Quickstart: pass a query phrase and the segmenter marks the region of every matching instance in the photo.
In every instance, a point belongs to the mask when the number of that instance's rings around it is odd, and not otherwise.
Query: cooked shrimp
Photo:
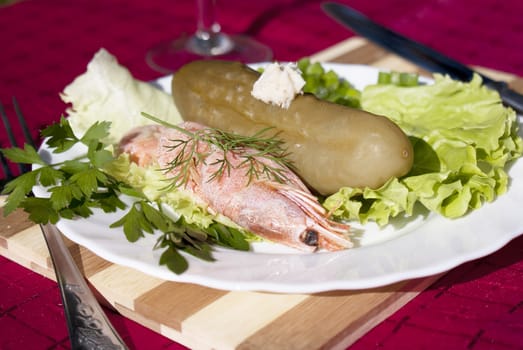
[[[353,247],[348,235],[349,226],[329,219],[327,212],[296,175],[289,169],[269,159],[258,157],[256,161],[281,170],[284,175],[285,183],[278,182],[265,173],[253,179],[247,175],[248,167],[243,156],[254,151],[245,147],[241,152],[231,151],[226,154],[230,167],[219,176],[216,176],[224,156],[223,151],[216,146],[203,141],[196,141],[197,154],[206,158],[202,161],[194,161],[187,181],[182,185],[208,204],[210,210],[220,213],[251,232],[274,242],[281,243],[304,251],[313,252],[320,248],[332,251]],[[128,153],[132,161],[141,166],[155,165],[162,169],[168,169],[166,175],[175,176],[178,169],[169,166],[181,151],[176,145],[182,140],[191,141],[190,136],[178,130],[161,126],[146,126],[132,131],[121,140],[119,147],[120,152]],[[201,124],[186,122],[178,125],[186,130],[193,131],[205,129]]]

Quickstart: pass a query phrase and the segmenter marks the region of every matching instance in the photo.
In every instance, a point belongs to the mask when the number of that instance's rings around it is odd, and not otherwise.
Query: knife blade
[[[474,74],[478,74],[482,79],[485,86],[497,91],[505,105],[511,107],[519,113],[523,115],[523,95],[510,88],[506,82],[494,80],[443,54],[427,46],[406,37],[371,20],[360,12],[345,5],[333,2],[325,2],[321,4],[322,9],[331,17],[357,34],[371,41],[389,51],[408,60],[429,71],[446,74],[454,79],[467,82],[471,80]]]

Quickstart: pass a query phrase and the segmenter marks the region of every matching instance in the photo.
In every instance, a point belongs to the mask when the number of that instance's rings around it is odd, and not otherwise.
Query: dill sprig
[[[218,165],[218,169],[210,176],[208,181],[218,179],[224,175],[228,176],[232,169],[246,167],[246,175],[250,184],[254,179],[259,179],[263,176],[269,179],[282,183],[288,181],[287,171],[295,169],[292,163],[288,158],[288,153],[282,140],[278,138],[279,132],[266,136],[273,127],[264,128],[250,136],[244,136],[214,128],[206,128],[194,131],[190,131],[166,122],[143,112],[144,116],[162,125],[175,129],[188,136],[188,139],[174,139],[170,141],[174,143],[166,148],[170,151],[176,151],[176,155],[163,170],[175,174],[171,179],[172,186],[179,187],[187,184],[190,178],[191,173],[197,166],[206,161],[209,152],[204,152],[197,147],[201,141],[221,151],[222,156],[215,160],[211,165]],[[238,157],[243,160],[235,167],[229,158],[234,156]]]

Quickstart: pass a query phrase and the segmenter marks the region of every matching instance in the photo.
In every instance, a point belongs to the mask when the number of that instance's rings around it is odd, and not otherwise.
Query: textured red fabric
[[[146,50],[155,43],[195,31],[195,0],[110,0],[26,0],[0,8],[0,99],[10,117],[14,115],[11,97],[16,96],[29,120],[35,138],[40,128],[59,118],[65,108],[58,95],[61,90],[86,68],[86,64],[100,47],[106,48],[139,79],[150,80],[161,75],[147,67],[144,57]],[[522,349],[523,343],[523,238],[518,238],[495,254],[456,268],[354,344],[351,349]],[[523,75],[523,1],[516,0],[343,0],[373,19],[466,63]],[[320,0],[272,0],[256,1],[220,0],[218,14],[224,31],[251,35],[271,47],[277,60],[294,60],[317,52],[353,35],[320,12]],[[69,349],[69,343],[58,290],[54,283],[4,258],[0,258],[0,349]],[[131,349],[179,349],[183,347],[107,309],[109,316]],[[5,131],[0,127],[0,147],[8,146]]]

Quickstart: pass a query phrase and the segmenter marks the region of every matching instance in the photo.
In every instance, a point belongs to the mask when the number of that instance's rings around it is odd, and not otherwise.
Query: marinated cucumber
[[[321,100],[311,94],[298,95],[286,109],[260,101],[251,96],[252,87],[260,73],[240,63],[214,60],[202,60],[187,64],[174,74],[172,82],[172,92],[175,103],[184,120],[193,121],[230,132],[246,135],[251,135],[264,128],[271,127],[285,143],[297,173],[308,185],[322,195],[335,194],[342,186],[378,188],[392,177],[400,177],[408,173],[413,163],[413,150],[409,139],[397,125],[385,117],[376,115],[360,110]]]

